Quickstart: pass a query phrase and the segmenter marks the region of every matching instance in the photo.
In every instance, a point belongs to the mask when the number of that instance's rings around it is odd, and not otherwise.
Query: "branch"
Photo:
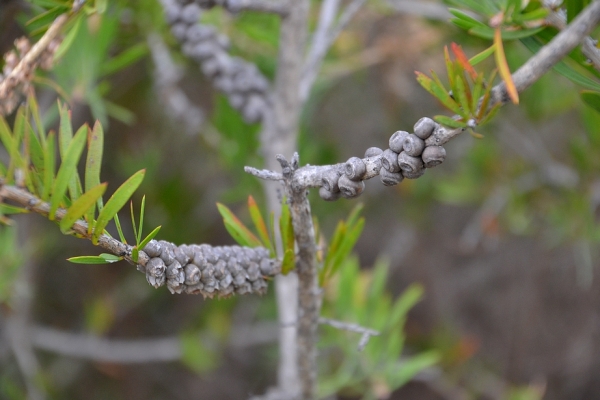
[[[267,278],[280,273],[280,261],[269,258],[269,251],[263,247],[252,248],[236,246],[184,245],[177,246],[171,242],[151,240],[138,254],[137,269],[146,274],[147,281],[156,288],[166,284],[171,293],[201,294],[205,297],[227,297],[234,294],[265,293],[267,286]],[[28,210],[47,217],[50,210],[50,205],[42,201],[25,190],[14,186],[4,185],[0,179],[0,201],[8,200]],[[98,245],[113,254],[123,258],[133,264],[137,263],[132,258],[133,246],[125,244],[103,233],[99,238]],[[87,222],[78,219],[70,230],[82,238],[91,239]],[[66,209],[57,209],[55,219],[59,222],[66,214]]]
[[[37,326],[32,329],[31,338],[33,345],[39,349],[49,351],[63,355],[100,362],[107,362],[123,364],[178,361],[182,358],[181,345],[181,338],[176,336],[151,339],[109,339],[95,335],[67,332],[44,326]],[[276,338],[276,327],[271,324],[263,324],[244,327],[232,331],[229,341],[231,346],[235,348],[241,348],[273,342]]]
[[[371,336],[379,336],[380,332],[375,330],[363,327],[357,324],[349,323],[326,318],[319,318],[319,323],[328,325],[338,329],[345,330],[361,334],[361,338],[358,344],[357,349],[358,351],[362,351],[368,343]]]
[[[587,57],[589,61],[596,70],[600,71],[600,50],[596,46],[597,41],[588,36],[583,39],[581,51]],[[546,19],[546,21],[549,25],[554,27],[561,31],[566,28],[566,16],[564,10],[553,11],[550,7],[550,13]]]
[[[269,82],[260,72],[256,66],[240,58],[229,55],[228,51],[229,43],[227,37],[217,33],[215,28],[198,23],[202,11],[200,6],[191,0],[178,1],[174,0],[161,0],[166,16],[167,21],[170,25],[173,36],[180,42],[183,53],[200,64],[203,73],[210,80],[216,88],[226,94],[232,107],[240,112],[247,123],[255,123],[261,121],[272,106],[269,91]]]
[[[440,125],[426,117],[421,119],[414,125],[414,133],[402,131],[395,132],[389,139],[389,148],[384,150],[374,147],[367,149],[364,158],[352,157],[345,163],[321,166],[306,166],[296,169],[293,176],[288,184],[298,190],[310,188],[319,188],[319,194],[325,200],[333,201],[341,197],[350,198],[359,196],[364,191],[364,181],[379,175],[382,182],[386,186],[398,184],[405,178],[415,179],[423,175],[426,169],[438,165],[445,159],[445,151],[442,146],[465,129],[450,129]],[[526,90],[588,36],[591,31],[600,21],[600,1],[593,1],[575,20],[513,74],[513,80],[519,93]],[[504,81],[492,88],[492,99],[490,107],[496,104],[505,105],[509,100]]]
[[[325,2],[321,8],[321,12],[317,29],[313,37],[312,45],[308,56],[303,68],[303,75],[300,87],[300,96],[303,101],[307,99],[325,57],[329,49],[359,9],[360,9],[367,0],[353,0],[344,10],[341,15],[337,24],[333,27],[334,18],[339,6],[339,0],[330,0]]]

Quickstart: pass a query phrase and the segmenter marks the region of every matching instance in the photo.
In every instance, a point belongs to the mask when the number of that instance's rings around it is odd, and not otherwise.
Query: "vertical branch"
[[[288,12],[281,20],[278,65],[272,96],[274,107],[264,115],[261,136],[261,147],[267,168],[275,171],[279,166],[275,158],[277,154],[291,155],[296,146],[299,120],[302,104],[299,94],[299,90],[306,43],[309,0],[287,0]],[[296,345],[297,334],[295,325],[298,318],[298,277],[293,273],[286,276],[277,276],[276,281],[276,293],[278,308],[278,317],[281,325],[279,341],[280,357],[279,361],[278,384],[280,391],[295,395],[299,394],[301,385],[298,370],[298,349]],[[271,182],[265,182],[265,190],[269,208],[279,214],[281,208],[280,197],[277,193],[278,184]]]

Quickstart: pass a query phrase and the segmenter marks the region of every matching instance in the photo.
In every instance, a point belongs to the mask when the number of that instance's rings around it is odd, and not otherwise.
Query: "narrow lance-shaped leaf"
[[[264,219],[256,202],[252,196],[248,196],[248,208],[255,227],[263,243],[263,246],[272,250],[273,250],[273,245],[270,239],[269,235]]]
[[[45,145],[46,137],[46,133],[40,115],[39,108],[36,97],[32,92],[28,97],[27,101],[34,121],[36,126],[39,137],[40,143],[43,147]]]
[[[61,107],[59,103],[60,120],[59,133],[59,149],[61,157],[64,157],[67,149],[73,137],[73,133],[71,123],[71,113],[65,104]],[[68,186],[70,196],[73,201],[77,199],[81,195],[82,191],[81,184],[79,180],[79,175],[76,173],[71,176]],[[87,131],[89,129],[86,125],[82,125],[77,132],[78,133],[81,131]]]
[[[473,110],[473,114],[475,114],[477,110],[477,108],[479,104],[479,100],[481,96],[483,90],[484,80],[484,75],[482,72],[478,77],[474,85],[473,90],[472,97],[471,110]]]
[[[586,104],[597,112],[600,112],[600,93],[593,91],[589,91],[585,90],[580,92],[581,97],[585,104]]]
[[[453,53],[454,53],[458,62],[462,67],[470,76],[473,82],[476,81],[478,74],[470,63],[469,60],[460,46],[453,42],[451,45]]]
[[[124,258],[109,254],[103,253],[99,256],[81,256],[68,258],[67,261],[78,264],[85,264],[89,265],[94,264],[108,264],[116,262],[121,260]]]
[[[234,239],[242,246],[255,247],[261,246],[261,242],[253,233],[249,231],[243,223],[232,213],[230,209],[221,203],[217,203],[218,210],[223,218],[226,229]]]
[[[282,241],[284,248],[286,251],[291,249],[293,251],[295,247],[294,229],[293,228],[292,217],[287,203],[283,203],[280,221],[280,228],[282,237]]]
[[[441,115],[438,115],[434,117],[435,121],[443,125],[447,126],[451,128],[464,128],[467,126],[466,122],[460,121],[458,121],[450,117]]]
[[[94,208],[97,199],[103,195],[108,184],[104,183],[96,186],[87,191],[81,196],[70,206],[62,220],[60,222],[60,228],[63,233],[67,233],[74,223],[87,213],[90,208]]]
[[[61,165],[57,174],[52,191],[51,202],[51,207],[49,217],[50,220],[54,220],[56,210],[57,210],[65,194],[69,184],[77,173],[77,165],[84,147],[86,138],[86,129],[80,129],[66,149],[63,153],[64,154]]]
[[[92,238],[93,243],[97,244],[99,238],[108,224],[123,207],[142,182],[145,174],[145,170],[140,170],[134,174],[118,188],[108,201],[100,213],[96,222]]]
[[[55,147],[56,143],[55,136],[55,132],[51,131],[48,135],[44,148],[44,164],[43,187],[42,200],[47,201],[49,200],[51,192],[54,179],[55,165]]]
[[[87,154],[85,170],[85,190],[87,191],[96,186],[100,183],[100,173],[103,154],[104,133],[101,124],[97,120],[92,130],[88,132],[88,139]],[[100,199],[99,204],[102,203]]]
[[[141,205],[139,223],[138,231],[136,239],[136,244],[139,245],[141,240],[143,225],[144,221],[145,207],[145,194],[142,198]]]
[[[431,70],[432,77],[434,81],[432,85],[432,89],[434,92],[436,97],[449,109],[459,115],[465,116],[465,111],[462,109],[460,107],[444,87],[441,81],[435,72]]]
[[[499,73],[505,84],[507,92],[513,104],[519,104],[519,98],[517,89],[513,81],[511,73],[507,63],[502,41],[501,32],[500,28],[497,28],[494,38],[495,52],[496,63],[498,68]]]
[[[458,103],[460,104],[461,108],[470,114],[474,113],[474,110],[471,109],[471,98],[470,93],[468,90],[469,87],[467,82],[465,82],[466,79],[463,74],[455,78],[456,84],[456,89],[455,98],[458,99]]]
[[[454,78],[456,74],[454,68],[454,62],[451,60],[447,46],[444,46],[444,55],[445,61],[450,87],[454,87],[455,83]]]
[[[43,177],[44,171],[44,152],[42,142],[41,144],[38,137],[33,131],[31,125],[27,121],[27,128],[30,133],[28,139],[29,144],[28,148],[30,153],[30,158],[34,168],[39,175]]]
[[[119,214],[115,214],[114,219],[115,225],[117,229],[118,234],[121,242],[126,244],[128,243],[123,232],[118,215]]]
[[[357,222],[355,226],[349,227],[349,228],[343,238],[339,247],[333,256],[331,268],[329,272],[329,276],[332,276],[336,273],[343,262],[349,255],[361,234],[364,227],[364,218],[360,218]]]
[[[19,156],[18,146],[7,123],[6,122],[3,117],[0,116],[0,140],[8,153],[10,161],[9,162],[8,168],[6,173],[7,183],[12,183],[14,175],[15,163]]]
[[[136,246],[139,250],[143,250],[146,245],[157,235],[161,228],[161,226],[158,226],[152,231]]]
[[[481,62],[486,59],[493,54],[495,50],[495,46],[493,45],[472,57],[473,58],[469,59],[469,63],[474,66],[475,65]]]
[[[133,205],[133,201],[130,201],[130,211],[132,227],[134,235],[136,242],[136,244],[139,243],[135,217]]]

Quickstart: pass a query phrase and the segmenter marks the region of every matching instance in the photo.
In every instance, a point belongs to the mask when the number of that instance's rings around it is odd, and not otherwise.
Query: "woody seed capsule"
[[[328,191],[332,193],[339,192],[338,182],[340,175],[338,172],[332,169],[328,169],[325,173],[322,178],[322,187]]]
[[[431,136],[437,125],[433,119],[426,117],[424,117],[417,121],[417,122],[414,126],[414,134],[420,138],[424,140]]]
[[[185,266],[185,284],[188,285],[194,285],[201,281],[200,280],[201,273],[199,267],[194,264],[189,264]]]
[[[406,173],[414,175],[420,171],[424,168],[422,158],[418,157],[411,156],[404,151],[398,155],[398,163],[405,177],[408,177]]]
[[[389,148],[393,151],[397,153],[400,153],[403,149],[403,144],[405,139],[409,134],[408,132],[404,131],[397,131],[390,137],[389,142]]]
[[[400,168],[398,162],[398,154],[390,149],[386,149],[382,155],[381,161],[383,168],[391,172],[399,172]]]
[[[424,149],[422,156],[421,155],[422,159],[426,168],[431,168],[440,164],[445,160],[446,154],[445,148],[441,146],[429,146]]]
[[[164,274],[166,267],[164,261],[160,258],[151,258],[147,264],[146,267],[146,271],[147,275],[154,276],[154,277],[164,275]]]
[[[334,201],[339,199],[341,195],[341,193],[338,189],[338,191],[334,193],[326,189],[325,186],[323,186],[319,188],[319,195],[323,200],[328,201]]]
[[[349,179],[346,175],[342,175],[338,181],[338,186],[342,195],[346,198],[353,198],[359,196],[363,192],[365,185],[364,181],[354,181]]]
[[[345,172],[346,176],[352,180],[358,181],[362,179],[366,172],[366,166],[364,162],[360,158],[356,157],[352,157],[345,163]]]
[[[379,173],[381,182],[386,186],[393,186],[398,184],[403,180],[403,176],[401,172],[389,172],[389,171],[385,169],[381,169]]]
[[[408,134],[403,143],[403,148],[406,153],[411,156],[418,157],[423,151],[425,147],[425,143],[424,140],[413,134]]]
[[[367,157],[374,157],[379,155],[383,153],[383,151],[381,148],[375,147],[369,147],[365,152],[364,156]]]
[[[161,252],[162,252],[162,247],[159,242],[155,240],[152,240],[144,247],[143,251],[150,257],[159,257]]]

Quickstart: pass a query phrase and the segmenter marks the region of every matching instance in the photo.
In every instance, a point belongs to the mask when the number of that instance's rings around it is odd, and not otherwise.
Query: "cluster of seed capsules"
[[[265,111],[269,107],[268,100],[268,93],[269,85],[268,81],[260,72],[255,65],[240,58],[228,54],[229,40],[225,35],[220,34],[212,27],[198,23],[202,8],[214,6],[215,1],[161,0],[172,34],[182,43],[182,53],[200,63],[202,71],[212,82],[215,87],[226,94],[232,107],[239,111],[247,123],[255,123],[261,121]]]
[[[325,200],[334,201],[341,197],[352,198],[359,196],[363,192],[365,185],[364,180],[369,178],[378,173],[383,184],[387,186],[398,185],[404,178],[411,179],[417,179],[425,173],[426,168],[431,168],[440,164],[445,160],[446,152],[442,146],[426,144],[426,140],[441,126],[428,117],[420,119],[414,126],[414,133],[403,131],[397,131],[389,138],[389,148],[385,150],[375,147],[368,148],[365,154],[365,158],[352,157],[340,168],[331,169],[322,179],[322,185],[319,190],[319,196]]]
[[[252,248],[237,246],[184,245],[177,246],[171,242],[151,240],[145,247],[144,252],[151,258],[145,266],[137,265],[138,270],[145,273],[148,282],[156,288],[166,284],[171,293],[201,294],[205,297],[227,297],[234,294],[248,294],[252,293],[265,294],[267,287],[267,278],[274,276],[280,272],[280,263],[276,260],[269,257],[269,251],[263,247]]]

